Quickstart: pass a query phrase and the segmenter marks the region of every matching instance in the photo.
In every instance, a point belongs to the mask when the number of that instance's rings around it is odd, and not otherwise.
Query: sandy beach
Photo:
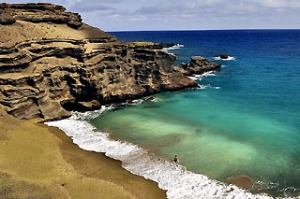
[[[61,105],[70,98],[73,103],[75,99],[70,91],[75,79],[77,85],[83,86],[79,77],[83,77],[83,74],[73,73],[86,64],[93,71],[98,71],[91,68],[101,66],[102,59],[106,54],[106,50],[102,52],[101,48],[115,51],[115,42],[126,47],[122,42],[118,41],[115,37],[87,24],[82,23],[80,15],[65,12],[65,8],[47,4],[32,5],[33,9],[20,5],[13,9],[7,4],[1,6],[9,13],[1,18],[0,30],[1,34],[0,43],[1,53],[0,111],[0,198],[105,198],[156,198],[166,198],[166,192],[159,189],[157,183],[132,174],[121,167],[121,162],[107,158],[104,154],[85,151],[73,144],[71,139],[57,128],[47,126],[36,121],[62,118],[72,114]],[[94,102],[90,104],[95,110],[101,102],[90,99]],[[106,74],[101,72],[97,73],[102,77],[88,79],[102,80]],[[127,77],[119,83],[122,87],[129,82]],[[121,90],[109,87],[107,93]],[[56,70],[62,66],[67,67],[66,71]],[[84,60],[85,55],[91,55],[92,59]],[[116,62],[108,63],[113,69]],[[115,71],[118,77],[120,71],[117,67]],[[71,26],[70,21],[78,25],[77,27]],[[130,92],[133,84],[128,84]],[[70,78],[68,84],[65,74]],[[45,78],[43,73],[48,73]],[[12,116],[7,116],[7,111]],[[5,23],[12,19],[11,23]],[[45,84],[40,82],[46,80]],[[87,105],[85,100],[83,106]],[[52,82],[50,87],[48,82]],[[15,16],[16,21],[12,20]]]
[[[106,198],[166,198],[166,193],[158,188],[156,183],[134,175],[122,168],[120,162],[108,158],[102,154],[82,150],[77,146],[72,143],[71,139],[58,129],[53,127],[49,127],[43,124],[21,120],[8,116],[0,116],[0,194],[1,198]]]

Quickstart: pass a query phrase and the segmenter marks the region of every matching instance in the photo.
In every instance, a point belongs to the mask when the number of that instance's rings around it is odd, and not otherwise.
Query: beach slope
[[[0,197],[3,198],[166,198],[166,193],[158,188],[156,183],[144,179],[144,178],[136,176],[121,168],[120,162],[108,158],[101,154],[82,150],[72,143],[71,139],[58,129],[35,123],[31,121],[24,121],[8,116],[2,116],[0,119],[1,132],[0,130]]]

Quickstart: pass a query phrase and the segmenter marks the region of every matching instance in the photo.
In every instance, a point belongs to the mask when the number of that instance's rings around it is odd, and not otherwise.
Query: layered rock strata
[[[136,98],[167,90],[174,90],[198,86],[195,82],[185,76],[190,74],[216,69],[212,68],[203,69],[203,62],[193,58],[191,63],[179,69],[174,70],[174,64],[176,57],[161,50],[159,46],[166,45],[138,45],[131,43],[126,43],[118,40],[113,36],[81,22],[81,17],[77,14],[66,12],[64,7],[50,4],[0,4],[0,31],[1,35],[0,54],[0,110],[19,118],[26,119],[38,118],[44,120],[50,120],[69,116],[72,109],[81,111],[97,109],[102,104]],[[199,66],[201,70],[197,72]]]

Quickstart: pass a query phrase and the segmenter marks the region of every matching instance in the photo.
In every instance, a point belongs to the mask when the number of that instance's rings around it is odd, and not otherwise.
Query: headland
[[[39,122],[69,117],[72,111],[83,111],[99,109],[101,105],[134,99],[160,92],[197,87],[197,83],[186,76],[217,69],[221,66],[206,59],[198,56],[191,58],[191,62],[178,67],[173,66],[177,57],[161,50],[167,44],[145,43],[127,43],[119,40],[115,37],[96,28],[83,23],[79,14],[67,12],[65,8],[61,6],[41,3],[42,4],[0,4],[0,118],[1,129],[0,138],[1,143],[0,184],[0,196],[21,198],[28,197],[68,198],[91,198],[100,194],[106,198],[166,198],[165,192],[157,188],[155,183],[133,175],[121,168],[120,162],[108,158],[103,155],[81,150],[76,146],[58,129],[45,126]]]

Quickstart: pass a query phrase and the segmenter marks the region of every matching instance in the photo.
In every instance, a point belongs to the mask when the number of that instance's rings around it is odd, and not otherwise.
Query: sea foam
[[[200,82],[203,78],[211,76],[218,76],[213,72],[215,71],[208,71],[210,72],[206,72],[200,75],[187,76],[194,81]],[[216,86],[217,87],[212,86],[209,84],[202,84],[198,83],[198,89],[203,90],[207,89],[208,88],[212,88],[217,89],[217,90],[221,88],[222,87]]]
[[[178,44],[175,45],[167,48],[163,48],[162,50],[170,54],[174,55],[175,54],[169,51],[177,50],[184,47],[184,45]]]
[[[208,71],[210,72],[206,72],[200,75],[187,76],[189,77],[189,78],[195,81],[201,81],[204,77],[213,76],[218,76],[213,72],[215,71]]]
[[[227,185],[221,182],[209,179],[208,177],[188,171],[185,167],[164,158],[149,153],[145,150],[131,143],[111,139],[109,134],[98,131],[94,126],[83,119],[86,118],[93,118],[102,113],[106,108],[102,108],[101,110],[82,114],[77,113],[70,118],[57,121],[46,122],[47,125],[57,127],[63,131],[72,138],[73,142],[81,148],[85,150],[103,153],[107,156],[114,159],[122,161],[122,167],[131,172],[132,173],[157,182],[160,188],[167,191],[167,197],[171,199],[190,199],[213,198],[249,198],[254,199],[261,198],[265,199],[271,197],[265,194],[252,194],[233,185]]]

